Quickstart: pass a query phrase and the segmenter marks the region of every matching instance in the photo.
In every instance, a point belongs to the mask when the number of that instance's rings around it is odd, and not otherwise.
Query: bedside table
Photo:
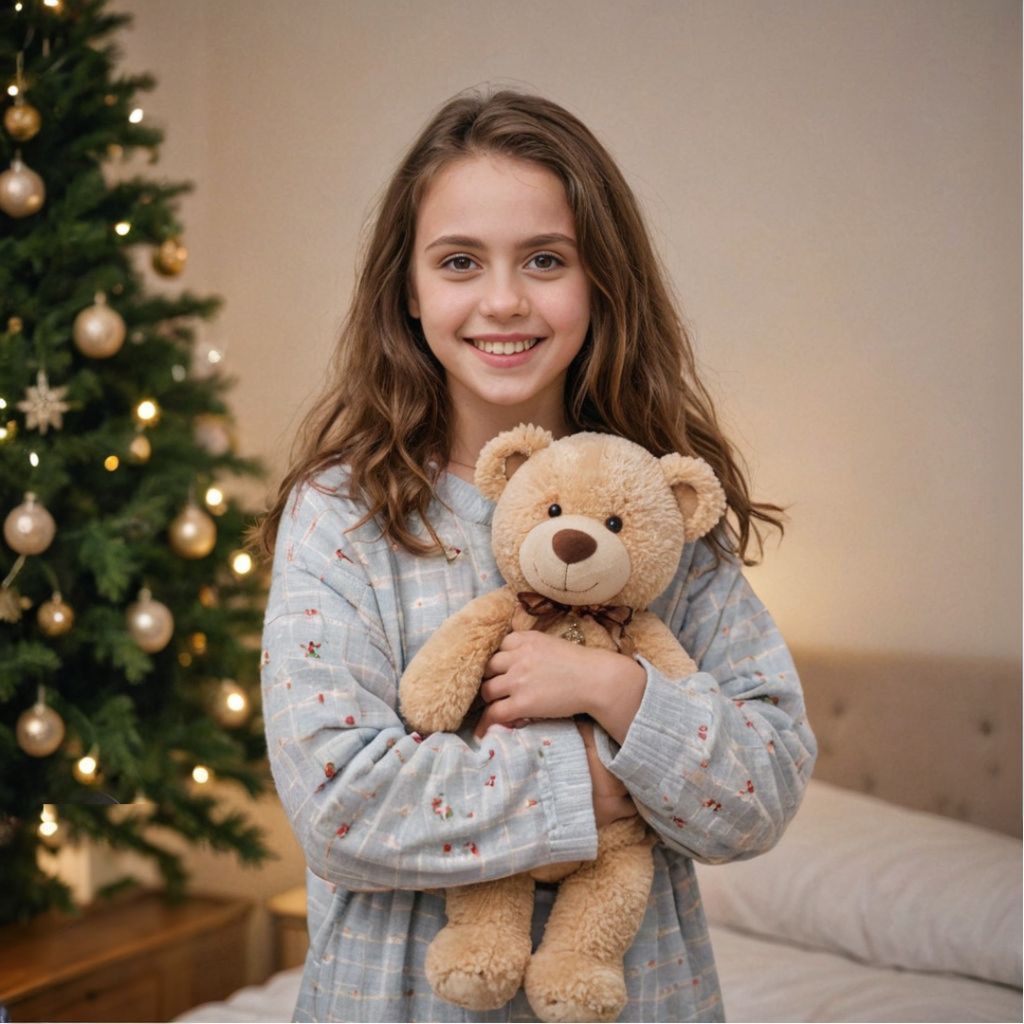
[[[266,905],[272,917],[275,949],[275,971],[303,965],[308,947],[308,936],[306,912],[306,888],[301,886],[280,893],[268,899]]]
[[[253,905],[245,900],[194,896],[177,906],[166,905],[158,893],[146,892],[100,907],[89,907],[79,918],[45,915],[26,924],[0,927],[0,1004],[6,1007],[12,1021],[112,1021],[166,1021],[199,1003],[224,998],[246,983],[247,921]]]

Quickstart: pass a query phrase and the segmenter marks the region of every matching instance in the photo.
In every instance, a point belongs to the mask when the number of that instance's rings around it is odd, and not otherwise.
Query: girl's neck
[[[499,433],[512,429],[522,423],[531,423],[549,430],[556,439],[569,433],[563,404],[560,400],[553,408],[549,402],[547,408],[538,403],[527,409],[522,406],[508,407],[482,403],[470,410],[464,402],[453,403],[453,437],[447,472],[473,483],[475,464],[484,445]]]

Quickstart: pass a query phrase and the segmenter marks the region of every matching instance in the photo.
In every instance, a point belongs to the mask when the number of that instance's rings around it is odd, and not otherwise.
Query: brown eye
[[[561,515],[562,511],[561,507],[556,503],[553,504],[548,507],[548,515],[553,518]]]
[[[606,528],[613,533],[617,533],[621,531],[622,527],[622,520],[617,516],[611,516],[606,519],[605,524]]]

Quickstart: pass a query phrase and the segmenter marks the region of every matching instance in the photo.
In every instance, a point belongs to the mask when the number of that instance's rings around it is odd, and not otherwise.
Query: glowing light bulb
[[[55,835],[59,828],[58,823],[51,821],[46,821],[41,823],[38,830],[40,835],[44,837],[49,837]]]
[[[7,90],[8,95],[12,97],[16,97],[19,93],[19,89],[17,83],[12,83],[8,85]]]
[[[119,467],[120,461],[117,455],[109,455],[104,461],[104,467],[111,472],[116,471]]]
[[[208,362],[215,365],[222,361],[223,355],[218,349],[210,349],[207,354],[207,358]]]
[[[131,231],[131,223],[123,221],[116,224],[114,230],[120,236],[125,236]]]
[[[138,124],[143,120],[144,114],[142,108],[136,108],[129,114],[129,121],[134,124]]]
[[[32,467],[34,468],[38,467],[40,462],[38,454],[33,451],[29,453],[29,461]]]
[[[7,402],[5,398],[0,397],[0,410],[8,408],[7,407]]]
[[[154,399],[143,399],[137,405],[135,411],[135,417],[137,421],[143,425],[153,425],[158,421],[160,414],[160,410],[158,405]]]
[[[232,692],[227,697],[225,702],[229,710],[236,712],[242,712],[247,706],[247,702],[244,695],[239,692]]]
[[[243,576],[252,571],[253,563],[251,556],[246,552],[240,551],[234,553],[231,558],[231,566],[236,575]]]
[[[44,804],[40,817],[42,822],[53,822],[57,820],[56,806],[53,804]]]
[[[197,765],[192,772],[192,776],[195,782],[202,784],[209,782],[211,775],[210,771],[205,766]]]
[[[92,757],[87,755],[80,759],[77,766],[83,774],[94,774],[97,768],[97,761]]]
[[[221,515],[227,510],[227,506],[224,495],[220,488],[216,486],[210,486],[205,493],[205,502],[210,511],[215,515]]]

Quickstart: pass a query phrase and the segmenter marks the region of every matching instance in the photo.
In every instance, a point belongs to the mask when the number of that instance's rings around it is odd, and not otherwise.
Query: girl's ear
[[[677,453],[670,453],[659,460],[663,472],[675,495],[685,522],[685,541],[691,542],[705,535],[719,522],[726,510],[726,498],[723,490],[710,466],[701,458],[685,457]]]
[[[415,319],[420,319],[420,310],[418,300],[415,293],[414,286],[411,280],[407,283],[407,307],[410,316]]]
[[[521,424],[515,428],[497,435],[488,442],[480,452],[475,469],[475,484],[483,496],[493,501],[497,501],[514,472],[534,453],[548,447],[553,441],[553,436],[549,431],[531,424]]]

